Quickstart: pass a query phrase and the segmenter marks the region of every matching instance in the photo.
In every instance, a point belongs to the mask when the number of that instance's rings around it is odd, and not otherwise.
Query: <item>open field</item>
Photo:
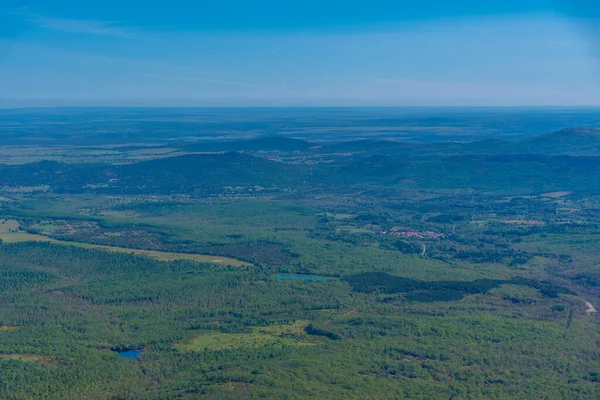
[[[356,215],[340,213],[336,213],[324,212],[320,213],[316,214],[319,216],[323,216],[329,218],[337,219],[341,220],[350,219],[354,218]]]
[[[61,245],[78,247],[113,252],[132,254],[161,261],[188,260],[204,263],[213,263],[225,266],[228,265],[235,267],[252,267],[252,264],[227,257],[193,254],[133,249],[111,246],[107,246],[68,241],[57,240],[41,235],[22,232],[9,232],[9,230],[16,230],[19,226],[18,221],[12,220],[5,220],[5,224],[1,224],[0,239],[6,243],[37,242],[48,242]]]
[[[0,359],[11,360],[16,360],[26,362],[35,362],[48,363],[52,361],[52,358],[50,357],[34,354],[0,354]]]
[[[304,329],[308,325],[309,321],[297,321],[292,324],[285,324],[260,327],[251,327],[249,333],[223,333],[211,331],[197,332],[191,332],[190,337],[176,344],[175,347],[183,352],[211,351],[236,349],[241,348],[249,348],[278,345],[283,346],[308,346],[315,345],[315,343],[306,341],[306,334]]]
[[[157,148],[147,143],[140,144],[130,144],[128,148],[124,146],[75,146],[53,147],[49,148],[40,146],[0,146],[0,164],[17,165],[41,161],[54,161],[66,163],[86,163],[92,160],[99,163],[114,164],[145,160],[169,156],[175,153],[182,153],[177,149],[161,147]]]
[[[17,233],[21,224],[18,221],[9,219],[3,219],[1,220],[0,221],[0,234],[5,234],[13,232]]]
[[[496,222],[509,224],[522,225],[526,225],[537,226],[546,224],[542,221],[526,220],[491,220],[487,222]],[[475,222],[481,222],[479,221],[472,221]]]

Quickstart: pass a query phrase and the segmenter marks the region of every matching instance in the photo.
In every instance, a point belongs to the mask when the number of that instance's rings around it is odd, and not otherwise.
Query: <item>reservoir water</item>
[[[143,350],[129,350],[125,351],[121,351],[116,353],[122,358],[131,359],[137,359],[140,355],[142,351]]]

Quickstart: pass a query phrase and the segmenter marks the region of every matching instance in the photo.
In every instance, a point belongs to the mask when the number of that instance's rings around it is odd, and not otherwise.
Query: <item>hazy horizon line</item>
[[[292,105],[264,104],[221,104],[217,105],[197,104],[198,105],[190,104],[186,105],[182,104],[91,104],[75,105],[77,104],[34,104],[30,105],[22,104],[18,104],[12,105],[7,101],[0,99],[0,110],[38,109],[89,109],[98,108],[125,109],[130,108],[163,109],[183,109],[187,108],[192,109],[314,109],[343,108],[347,109],[366,108],[409,108],[430,109],[439,108],[448,109],[471,108],[491,109],[495,108],[548,109],[600,109],[600,104],[541,104],[537,105],[503,104],[461,104],[453,105],[431,104],[433,105],[419,104],[411,105],[405,104],[401,105],[387,104],[342,104]]]

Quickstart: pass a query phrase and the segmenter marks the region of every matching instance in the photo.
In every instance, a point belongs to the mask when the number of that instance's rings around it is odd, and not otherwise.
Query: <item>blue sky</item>
[[[39,105],[163,105],[242,106],[393,105],[600,105],[599,33],[594,29],[600,18],[600,7],[594,0],[415,1],[353,0],[287,1],[283,0],[157,1],[106,0],[68,1],[27,1],[5,0],[0,3],[0,106]]]

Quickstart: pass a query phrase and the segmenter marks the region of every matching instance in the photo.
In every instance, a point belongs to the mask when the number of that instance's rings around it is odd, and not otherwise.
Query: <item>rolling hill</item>
[[[182,155],[123,165],[77,164],[64,164],[52,161],[44,161],[30,164],[0,166],[0,186],[32,186],[49,185],[53,191],[73,193],[89,192],[123,194],[183,194],[202,195],[218,193],[226,187],[244,187],[295,188],[306,187],[350,190],[356,185],[383,185],[387,187],[402,187],[406,182],[415,187],[533,193],[542,191],[571,190],[600,193],[600,157],[594,157],[600,147],[600,130],[582,129],[568,129],[518,142],[508,142],[495,139],[468,143],[443,143],[425,144],[385,141],[357,141],[325,145],[315,148],[307,141],[272,137],[226,144],[234,148],[246,146],[249,153],[231,152]],[[333,163],[299,164],[276,162],[259,156],[261,151],[276,148],[285,149],[311,157],[318,154],[351,153],[351,157],[340,155]]]

